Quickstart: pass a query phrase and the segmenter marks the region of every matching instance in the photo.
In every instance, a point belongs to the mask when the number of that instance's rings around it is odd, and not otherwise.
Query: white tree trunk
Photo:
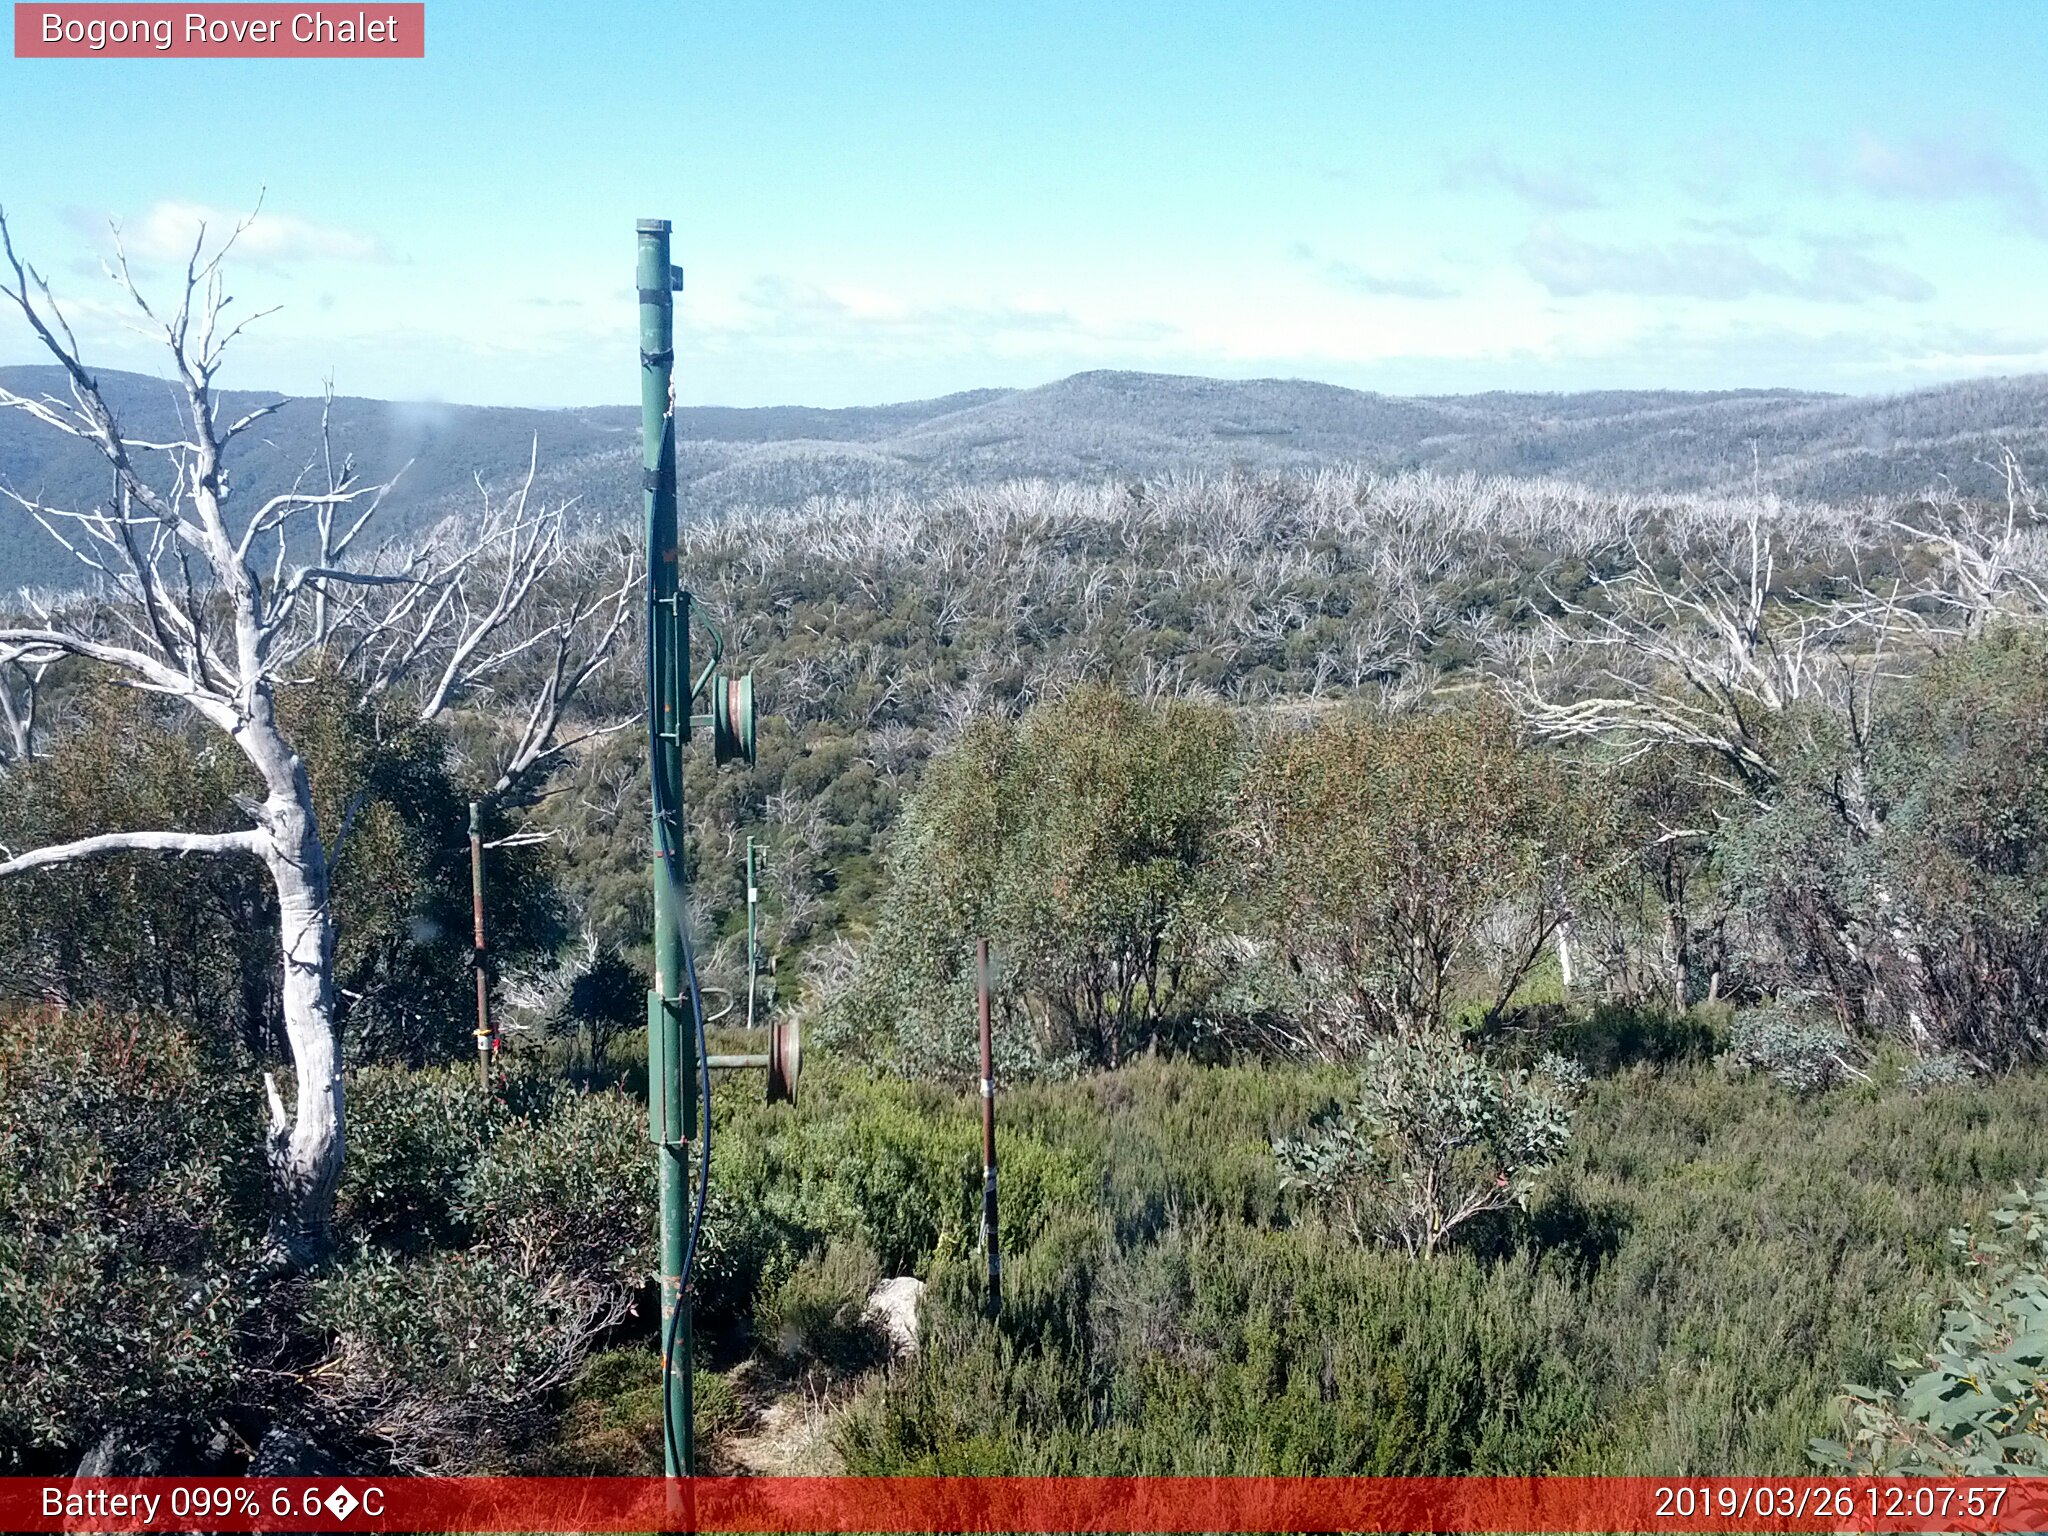
[[[283,1022],[296,1080],[295,1102],[289,1117],[274,1086],[269,1084],[270,1118],[268,1149],[278,1202],[270,1241],[276,1257],[299,1269],[322,1262],[332,1248],[331,1213],[344,1155],[344,1090],[336,1045],[332,972],[334,937],[327,853],[320,836],[305,766],[276,731],[267,685],[250,698],[250,724],[239,734],[243,750],[268,783],[270,792],[258,818],[268,836],[264,857],[277,894],[279,907]]]
[[[279,849],[268,859],[279,899],[283,975],[282,996],[283,1020],[296,1078],[295,1105],[289,1121],[273,1093],[269,1149],[279,1202],[271,1240],[281,1256],[297,1268],[320,1262],[331,1248],[331,1216],[344,1148],[344,1095],[335,1042],[331,973],[333,939],[324,856],[313,867]]]
[[[565,507],[530,507],[537,441],[522,489],[505,504],[486,502],[481,524],[395,559],[344,560],[388,486],[358,489],[348,468],[334,471],[322,422],[323,492],[296,485],[232,520],[225,450],[284,402],[262,405],[231,421],[222,416],[213,381],[240,326],[224,321],[223,258],[250,221],[210,247],[203,231],[189,257],[176,304],[151,306],[137,290],[117,241],[114,275],[171,355],[185,401],[187,435],[170,442],[130,442],[101,392],[47,283],[18,254],[0,208],[0,301],[17,312],[70,381],[69,397],[0,390],[0,409],[13,409],[95,450],[115,478],[113,505],[82,512],[14,498],[105,583],[118,643],[54,607],[29,605],[33,622],[0,627],[0,759],[28,760],[35,743],[35,687],[58,656],[76,656],[112,669],[130,686],[180,702],[237,745],[265,786],[250,829],[235,832],[117,831],[17,854],[0,847],[0,877],[111,852],[259,855],[279,897],[283,1023],[297,1082],[291,1111],[269,1076],[267,1147],[280,1198],[271,1240],[277,1259],[305,1268],[331,1251],[331,1215],[344,1154],[343,1086],[336,1049],[329,861],[305,768],[277,726],[274,691],[302,659],[347,631],[343,652],[359,661],[365,701],[439,666],[418,718],[431,720],[518,658],[538,662],[543,677],[492,793],[508,799],[526,791],[574,744],[560,735],[577,692],[608,665],[642,587],[630,558],[617,573],[583,560],[564,604],[543,591],[565,557]],[[288,525],[309,513],[317,520],[318,566],[294,563]],[[170,476],[144,475],[135,454],[160,455]],[[368,506],[339,527],[336,513],[368,496]]]

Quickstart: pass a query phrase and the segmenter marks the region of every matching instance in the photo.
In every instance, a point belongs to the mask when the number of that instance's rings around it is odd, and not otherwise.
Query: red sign
[[[373,3],[369,5],[241,3],[182,5],[154,3],[15,3],[15,57],[86,58],[307,58],[311,57],[424,58],[424,3]]]
[[[1791,1477],[1595,1478],[1584,1477],[736,1478],[657,1479],[371,1478],[55,1479],[0,1477],[0,1527],[10,1531],[423,1532],[1068,1532],[1072,1533],[1319,1532],[2038,1532],[2048,1528],[2048,1480],[2025,1478],[1884,1479]]]

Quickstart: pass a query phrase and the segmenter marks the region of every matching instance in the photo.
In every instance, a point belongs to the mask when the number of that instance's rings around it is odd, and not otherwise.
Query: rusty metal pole
[[[746,876],[748,984],[746,1020],[749,1031],[757,1026],[758,960],[758,926],[757,919],[759,895],[757,876],[755,839],[749,835],[746,845]]]
[[[495,1042],[490,1020],[489,1005],[480,812],[478,802],[470,802],[468,829],[472,875],[473,943],[477,1017],[476,1036],[480,1087],[487,1093],[490,1087],[492,1050]]]
[[[982,1141],[984,1170],[981,1233],[988,1264],[988,1303],[991,1314],[1001,1311],[1000,1262],[997,1210],[997,1162],[995,1132],[995,1090],[992,1043],[989,948],[987,938],[977,940],[977,960]]]

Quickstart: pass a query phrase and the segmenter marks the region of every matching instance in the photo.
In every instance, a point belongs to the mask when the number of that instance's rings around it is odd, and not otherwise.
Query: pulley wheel
[[[719,765],[738,759],[752,765],[756,758],[756,729],[752,673],[734,677],[716,672],[711,681],[711,710],[714,738],[714,756]]]
[[[769,1046],[766,1076],[766,1098],[768,1103],[794,1103],[801,1061],[800,1029],[796,1019],[783,1020],[777,1019],[769,1025]]]

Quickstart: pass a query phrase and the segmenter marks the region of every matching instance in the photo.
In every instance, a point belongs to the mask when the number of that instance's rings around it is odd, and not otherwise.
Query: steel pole
[[[643,418],[643,498],[648,566],[648,671],[656,987],[649,1007],[649,1073],[650,1131],[655,1143],[660,1205],[659,1253],[665,1473],[672,1478],[695,1473],[691,1383],[693,1356],[690,1302],[682,1287],[687,1228],[689,1140],[695,1129],[695,1035],[682,1024],[691,1005],[684,971],[682,753],[688,710],[687,596],[679,592],[673,376],[673,292],[669,221],[644,219],[637,223],[637,279]]]
[[[478,1053],[479,1085],[487,1093],[490,1086],[491,1057],[494,1040],[489,1011],[480,812],[478,803],[470,801],[468,829],[472,872],[473,950],[477,1020],[475,1035]]]
[[[1000,1261],[997,1208],[997,1162],[995,1132],[995,1088],[993,1064],[989,950],[987,938],[977,940],[977,963],[982,1141],[984,1169],[981,1233],[987,1256],[988,1303],[991,1314],[1001,1310]]]

